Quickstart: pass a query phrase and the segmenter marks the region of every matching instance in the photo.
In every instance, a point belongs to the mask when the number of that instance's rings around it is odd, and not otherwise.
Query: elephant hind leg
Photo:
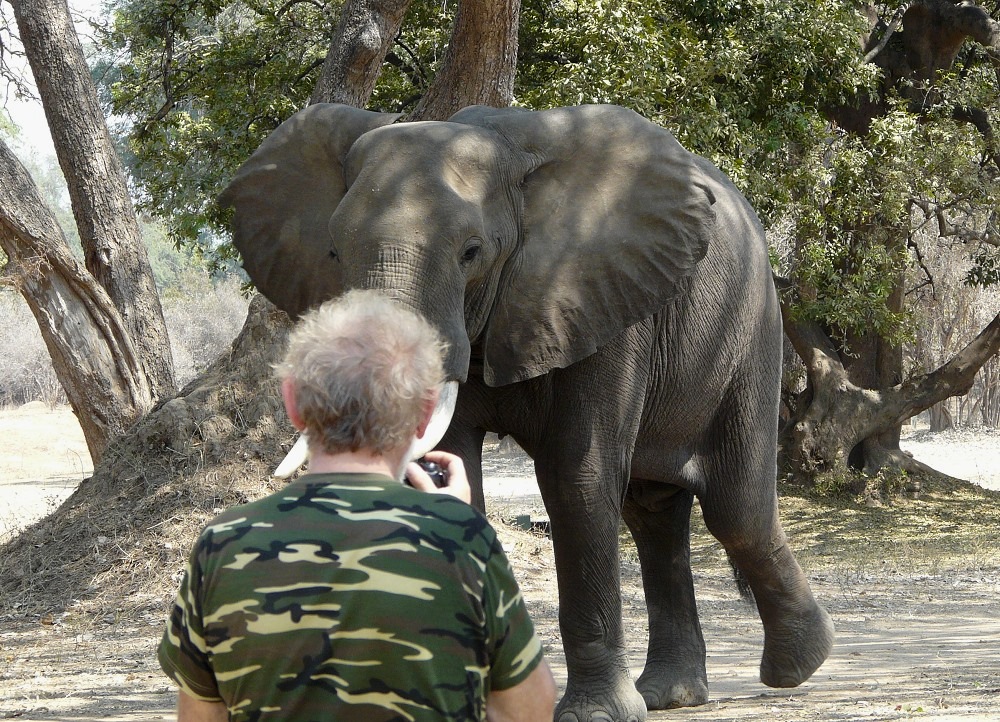
[[[773,571],[767,573],[774,577],[785,575],[792,577],[784,580],[777,587],[770,581],[762,581],[756,573],[750,580],[765,631],[765,641],[760,667],[760,681],[770,687],[781,688],[796,687],[811,677],[827,658],[832,649],[835,635],[833,622],[826,610],[816,602],[803,576],[801,582],[791,569],[801,572],[786,544],[772,555],[771,560],[756,563],[762,567],[771,566]]]
[[[706,525],[724,546],[731,559],[746,577],[753,594],[765,631],[765,640],[760,669],[760,679],[766,685],[780,688],[795,687],[809,678],[827,658],[833,646],[834,628],[830,616],[817,602],[802,571],[792,553],[778,519],[776,497],[772,491],[753,498],[733,499],[730,495],[723,503],[709,496],[701,499]]]
[[[644,699],[649,710],[701,705],[708,701],[706,665],[706,649],[697,612],[690,563],[690,516],[693,499],[691,492],[667,484],[633,480],[624,504],[623,515],[635,541],[640,561],[649,620],[649,646],[644,670],[635,685]]]

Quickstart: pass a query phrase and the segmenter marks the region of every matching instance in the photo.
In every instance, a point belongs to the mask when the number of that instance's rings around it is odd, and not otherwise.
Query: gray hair
[[[277,368],[279,379],[291,379],[295,401],[311,445],[317,445],[329,453],[364,450],[380,455],[408,446],[427,401],[444,383],[443,357],[447,346],[436,329],[419,315],[377,291],[354,290],[305,314],[290,334],[288,352]]]

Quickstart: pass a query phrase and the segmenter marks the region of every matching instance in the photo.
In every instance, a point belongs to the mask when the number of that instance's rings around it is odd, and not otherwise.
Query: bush
[[[18,293],[9,289],[0,289],[0,381],[0,406],[19,406],[34,400],[40,400],[51,405],[63,403],[67,400],[53,369],[49,355],[34,317],[26,303]]]
[[[165,319],[170,337],[178,389],[188,382],[223,353],[239,332],[246,317],[248,302],[240,293],[240,282],[236,277],[214,282],[204,276],[203,282],[183,293],[170,294],[163,302]],[[19,406],[34,400],[40,400],[51,405],[68,402],[54,371],[49,355],[36,322],[26,303],[18,293],[8,289],[0,289],[0,406]]]
[[[224,352],[243,326],[247,314],[248,300],[241,295],[239,279],[230,277],[221,281],[213,282],[206,278],[204,284],[196,290],[191,289],[184,295],[172,294],[163,301],[165,319],[170,337],[178,388],[183,387]]]

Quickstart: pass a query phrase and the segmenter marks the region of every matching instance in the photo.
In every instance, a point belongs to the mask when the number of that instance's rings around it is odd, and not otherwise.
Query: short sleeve
[[[524,681],[543,659],[543,651],[511,568],[498,539],[494,538],[493,547],[485,571],[484,601],[491,654],[490,689],[495,690],[509,689]]]
[[[198,551],[203,545],[196,544],[190,556],[158,650],[158,660],[163,671],[180,686],[182,690],[194,698],[205,701],[217,701],[221,700],[205,642],[198,598],[198,592],[201,582],[201,568],[198,562]]]

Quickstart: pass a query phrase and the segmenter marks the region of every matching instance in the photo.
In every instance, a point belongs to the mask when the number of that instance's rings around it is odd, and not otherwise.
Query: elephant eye
[[[468,243],[464,249],[461,258],[461,264],[468,264],[476,259],[481,249],[481,246],[478,241],[474,241]]]

